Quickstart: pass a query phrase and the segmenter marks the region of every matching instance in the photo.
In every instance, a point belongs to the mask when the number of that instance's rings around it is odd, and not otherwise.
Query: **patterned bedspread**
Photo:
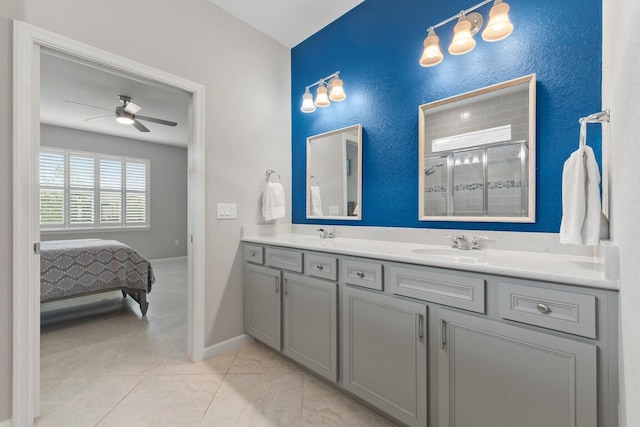
[[[81,295],[125,287],[150,292],[155,279],[151,265],[148,261],[128,246],[114,240],[83,239],[79,240],[41,241],[41,302]]]

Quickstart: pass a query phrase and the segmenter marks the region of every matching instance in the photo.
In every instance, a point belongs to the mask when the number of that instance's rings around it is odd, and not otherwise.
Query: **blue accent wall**
[[[362,4],[292,49],[292,223],[317,224],[558,232],[561,219],[561,183],[563,162],[578,146],[579,129],[578,118],[601,110],[602,12],[601,0],[507,0],[511,8],[510,17],[515,28],[510,38],[494,43],[484,42],[478,33],[476,49],[466,55],[452,56],[445,51],[452,38],[454,22],[437,29],[445,59],[439,66],[424,68],[418,64],[427,28],[475,4],[475,0],[365,0]],[[418,221],[418,105],[533,73],[537,74],[537,183],[536,222],[532,224]],[[362,221],[307,220],[305,211],[306,137],[360,123],[363,127],[363,176]],[[300,109],[304,87],[339,69],[348,99],[310,114],[301,113]],[[589,125],[589,143],[600,158],[601,154],[599,125]],[[487,20],[491,3],[479,10]]]

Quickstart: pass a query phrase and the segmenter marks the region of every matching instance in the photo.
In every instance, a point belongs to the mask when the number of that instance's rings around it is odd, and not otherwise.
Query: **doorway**
[[[188,230],[187,264],[188,276],[187,353],[190,360],[197,361],[204,359],[204,178],[205,174],[204,149],[204,86],[113,54],[18,21],[14,21],[14,79],[13,206],[14,223],[13,240],[13,424],[17,426],[30,425],[39,413],[40,374],[40,261],[37,252],[40,230],[39,218],[38,159],[40,144],[40,49],[43,48],[186,92],[190,97],[188,120],[189,124],[188,151]]]

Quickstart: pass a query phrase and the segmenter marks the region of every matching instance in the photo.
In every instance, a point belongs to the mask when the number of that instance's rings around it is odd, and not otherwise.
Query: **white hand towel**
[[[267,182],[264,188],[262,203],[262,214],[265,220],[268,221],[285,217],[285,203],[284,190],[281,184],[276,182]]]
[[[323,216],[322,210],[322,206],[320,190],[319,186],[315,185],[310,185],[310,200],[311,216]]]
[[[580,146],[564,163],[562,189],[562,201],[563,215],[560,230],[560,243],[569,244],[598,245],[600,238],[601,215],[600,175],[597,163],[592,149],[585,144],[586,138],[586,122],[581,125]]]

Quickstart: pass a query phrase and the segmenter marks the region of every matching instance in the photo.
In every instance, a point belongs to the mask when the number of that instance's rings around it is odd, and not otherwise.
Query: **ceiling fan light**
[[[134,116],[124,111],[123,107],[118,107],[116,110],[116,121],[121,124],[127,125],[131,125],[134,124]]]

